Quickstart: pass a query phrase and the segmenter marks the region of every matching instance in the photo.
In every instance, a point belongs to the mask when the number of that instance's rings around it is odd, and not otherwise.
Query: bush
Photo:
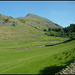
[[[4,22],[7,22],[5,23],[9,22],[9,18],[5,19],[4,18]]]
[[[43,31],[48,31],[45,29],[43,29]]]
[[[48,31],[51,31],[51,28],[48,28]]]
[[[12,26],[16,26],[17,23],[14,21],[12,25]]]

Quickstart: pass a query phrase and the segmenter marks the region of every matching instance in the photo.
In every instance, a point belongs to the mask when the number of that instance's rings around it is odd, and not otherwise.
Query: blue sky
[[[43,17],[48,19],[58,24],[63,27],[67,27],[68,26],[72,23],[74,23],[75,25],[75,1],[0,1],[0,14],[4,14],[5,15],[15,17],[13,18],[19,17],[23,17],[27,15],[29,13],[30,13]]]

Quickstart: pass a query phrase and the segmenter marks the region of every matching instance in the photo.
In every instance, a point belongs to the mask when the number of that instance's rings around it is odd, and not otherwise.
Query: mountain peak
[[[33,17],[35,16],[40,17],[40,16],[30,13],[29,12],[26,16],[26,17],[30,16]]]
[[[26,17],[34,14],[28,13],[26,16]]]

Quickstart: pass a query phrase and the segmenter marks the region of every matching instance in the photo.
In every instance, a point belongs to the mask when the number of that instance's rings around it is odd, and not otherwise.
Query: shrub
[[[5,23],[9,22],[9,18],[5,19],[4,18],[4,22],[7,22]]]
[[[48,31],[51,31],[51,28],[48,28]]]
[[[14,21],[12,25],[12,26],[16,26],[17,23]]]
[[[43,29],[43,31],[48,31],[45,29]]]

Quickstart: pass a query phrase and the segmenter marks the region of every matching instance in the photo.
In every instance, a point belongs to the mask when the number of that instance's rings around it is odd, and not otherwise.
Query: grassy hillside
[[[29,23],[38,29],[40,28],[42,28],[40,29],[51,27],[51,28],[62,27],[58,25],[47,19],[33,14],[27,14],[26,17],[24,17],[16,18],[22,22],[27,23],[28,22]],[[38,27],[39,27],[39,28],[38,28]]]
[[[33,37],[35,35],[37,37],[36,35],[39,35],[44,34],[43,29],[50,27],[61,27],[54,24],[56,23],[54,23],[49,20],[33,14],[28,14],[26,17],[14,18],[10,16],[7,16],[0,14],[0,37],[1,41],[3,38],[4,40],[14,38],[21,37],[21,38],[25,36],[28,36]]]

